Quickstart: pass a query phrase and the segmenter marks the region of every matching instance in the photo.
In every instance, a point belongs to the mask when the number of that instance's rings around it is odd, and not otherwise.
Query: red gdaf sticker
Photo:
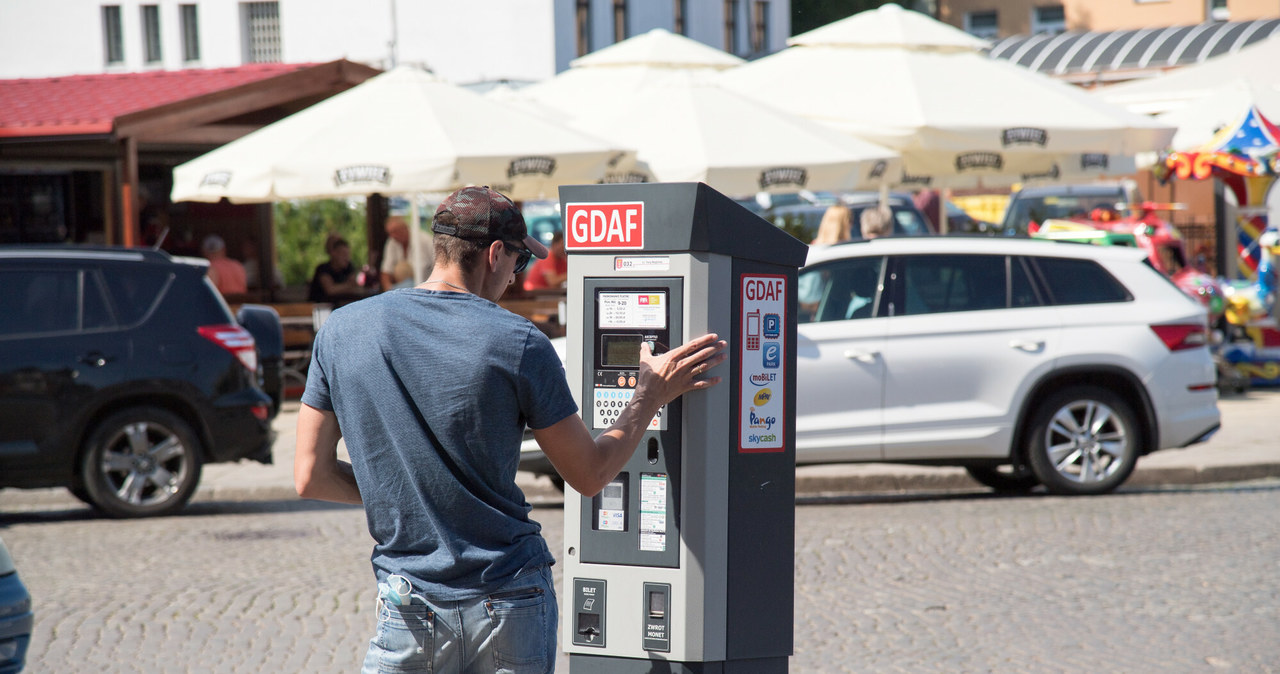
[[[644,202],[617,202],[613,203],[570,203],[565,206],[566,239],[565,246],[569,250],[598,249],[644,249]]]

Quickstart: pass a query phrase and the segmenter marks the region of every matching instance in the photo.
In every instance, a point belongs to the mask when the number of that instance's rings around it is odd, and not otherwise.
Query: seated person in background
[[[388,289],[410,288],[415,287],[412,264],[407,260],[402,260],[395,265],[393,283]]]
[[[351,252],[349,243],[337,234],[331,234],[326,242],[326,251],[329,256],[329,260],[317,266],[313,274],[310,286],[308,300],[312,302],[339,303],[353,298],[362,294],[362,287],[358,280],[357,269],[351,261]]]
[[[860,216],[860,226],[862,237],[868,240],[893,234],[893,216],[891,211],[887,206],[881,205],[874,208],[868,207],[863,210]]]
[[[384,246],[380,267],[380,283],[383,290],[391,289],[397,282],[395,270],[400,262],[407,262],[412,269],[413,260],[409,256],[409,250],[412,244],[411,235],[408,224],[402,216],[389,216],[384,227],[388,237]],[[417,249],[417,263],[422,270],[422,279],[430,276],[433,268],[435,255],[433,241],[428,233],[420,232]]]
[[[557,232],[553,237],[549,250],[549,254],[546,258],[537,260],[527,273],[523,286],[525,290],[560,288],[567,279],[567,257],[565,252],[564,237],[563,232]]]
[[[204,239],[201,246],[202,254],[211,262],[207,275],[222,295],[247,293],[246,271],[244,266],[238,261],[227,257],[224,239],[215,234],[211,234]]]
[[[827,208],[820,222],[815,238],[811,241],[811,245],[830,245],[852,239],[851,228],[851,213],[849,208],[840,204],[835,204]]]

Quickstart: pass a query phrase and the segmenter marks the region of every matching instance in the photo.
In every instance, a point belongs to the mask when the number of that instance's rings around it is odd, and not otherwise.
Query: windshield
[[[1115,193],[1086,195],[1048,195],[1037,197],[1014,197],[1004,218],[1003,227],[1007,230],[1012,229],[1023,235],[1027,232],[1027,227],[1030,222],[1041,224],[1050,219],[1087,219],[1091,211],[1100,207],[1116,209],[1123,204],[1124,196],[1119,191]]]

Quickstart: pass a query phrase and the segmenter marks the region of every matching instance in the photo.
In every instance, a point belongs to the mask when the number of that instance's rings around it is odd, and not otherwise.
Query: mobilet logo
[[[555,158],[534,156],[518,158],[510,162],[507,172],[508,179],[521,175],[532,175],[539,174],[549,176],[554,172],[556,165]]]
[[[751,383],[756,386],[765,386],[776,381],[777,375],[776,373],[754,373],[749,378]]]
[[[206,174],[202,179],[200,183],[200,187],[208,186],[225,187],[229,184],[232,174],[230,171],[217,171]]]
[[[1045,146],[1047,142],[1047,131],[1039,128],[1025,127],[1017,127],[1003,130],[1001,134],[1001,139],[1003,147],[1008,147],[1012,145],[1037,145],[1041,147]]]
[[[334,180],[335,186],[358,183],[377,183],[385,185],[389,185],[391,181],[391,175],[389,167],[373,165],[356,165],[337,169],[334,174]]]
[[[759,185],[762,189],[776,185],[794,185],[802,187],[807,183],[807,172],[804,168],[792,167],[780,167],[763,171],[760,175]]]
[[[1087,153],[1081,155],[1080,162],[1080,167],[1083,171],[1095,168],[1105,170],[1109,168],[1109,158],[1107,154],[1101,153]]]
[[[957,155],[955,161],[955,165],[958,172],[963,172],[967,170],[971,170],[988,168],[998,170],[1003,167],[1003,158],[999,153],[991,152],[971,152]]]

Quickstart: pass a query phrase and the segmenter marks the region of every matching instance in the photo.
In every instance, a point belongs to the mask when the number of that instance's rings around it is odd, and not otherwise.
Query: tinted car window
[[[104,275],[107,286],[121,325],[133,325],[143,319],[160,297],[162,291],[171,276],[170,272],[159,268],[137,266],[127,270],[110,270]]]
[[[1035,259],[1034,263],[1038,267],[1050,296],[1052,303],[1060,305],[1123,302],[1133,299],[1125,287],[1096,262],[1090,260],[1044,257]]]
[[[99,275],[95,273],[85,273],[82,297],[81,327],[86,330],[99,329],[111,327],[114,322],[106,299],[105,292],[99,280]]]
[[[1026,266],[1028,261],[1019,257],[1010,260],[1010,306],[1015,308],[1024,307],[1040,306],[1042,302],[1031,280]]]
[[[75,270],[25,269],[0,271],[0,287],[5,288],[4,310],[0,314],[0,335],[43,333],[75,330],[78,325],[79,272]]]
[[[798,288],[800,308],[798,320],[802,323],[857,319],[874,317],[878,298],[878,289],[883,261],[879,256],[844,260],[805,271],[799,275]]]
[[[1008,288],[1005,257],[990,255],[919,255],[899,257],[898,282],[901,286],[900,315],[915,315],[946,312],[984,310],[1006,307]]]

